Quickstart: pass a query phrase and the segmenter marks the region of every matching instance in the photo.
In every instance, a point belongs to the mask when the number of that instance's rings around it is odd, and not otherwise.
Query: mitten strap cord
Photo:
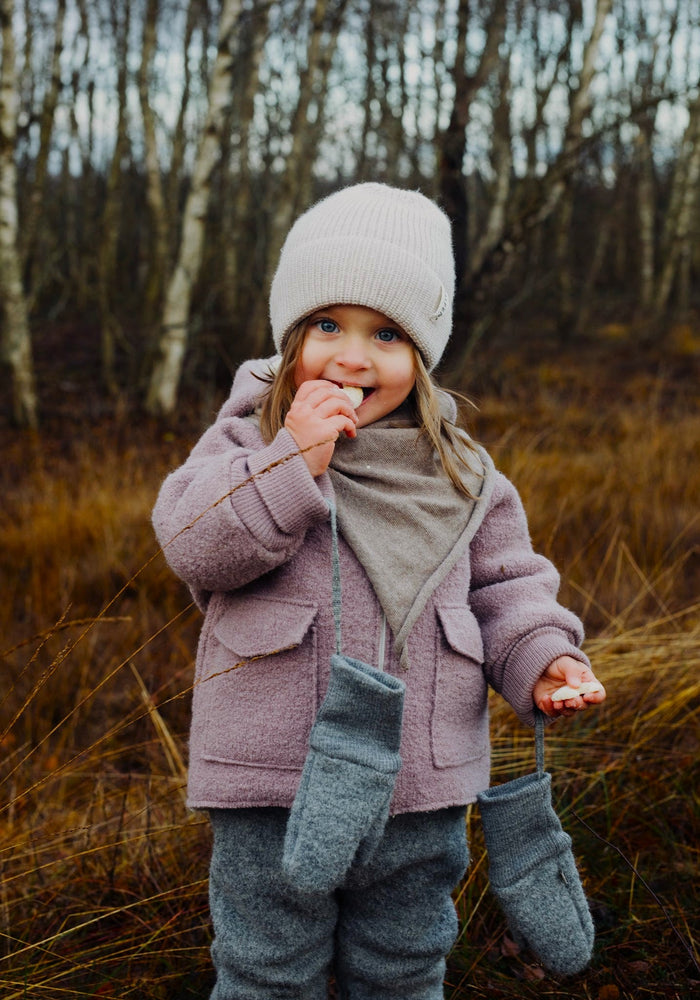
[[[538,774],[542,775],[544,772],[544,722],[545,716],[536,706],[534,710],[535,718],[535,732],[536,754],[536,765]]]
[[[336,654],[341,655],[341,591],[339,550],[336,507],[332,502],[328,501],[330,516],[332,539],[332,605],[335,629],[336,647]]]

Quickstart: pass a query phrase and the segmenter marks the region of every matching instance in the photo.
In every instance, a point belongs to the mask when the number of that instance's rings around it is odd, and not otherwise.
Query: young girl
[[[553,700],[559,687],[594,683],[577,618],[557,603],[558,576],[550,562],[533,552],[519,496],[486,454],[455,426],[456,406],[430,379],[451,332],[454,269],[449,221],[433,203],[418,193],[362,183],[323,199],[300,218],[287,236],[271,291],[270,310],[274,342],[281,358],[246,363],[237,373],[230,398],[183,466],[166,479],[155,508],[154,525],[171,566],[190,587],[205,615],[197,659],[190,744],[189,805],[209,811],[214,837],[210,882],[216,1000],[323,999],[331,969],[342,997],[354,1000],[439,1000],[446,958],[458,928],[450,893],[466,868],[465,809],[489,783],[488,684],[508,700],[522,721],[532,725],[535,705],[550,717],[570,715],[605,698],[604,690]],[[341,598],[334,606],[333,534],[337,513]]]

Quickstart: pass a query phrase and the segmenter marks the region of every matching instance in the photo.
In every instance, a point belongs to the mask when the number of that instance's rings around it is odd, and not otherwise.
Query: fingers
[[[564,702],[553,702],[550,696],[548,695],[536,701],[537,707],[547,716],[551,718],[569,717],[577,713],[577,708]]]
[[[317,476],[324,472],[331,460],[336,440],[343,433],[355,438],[358,418],[347,395],[336,384],[323,380],[309,380],[299,387],[285,420],[285,427],[297,444],[312,475]]]
[[[560,658],[564,666],[564,675],[566,684],[572,688],[578,689],[585,685],[597,683],[594,674],[586,665],[568,656]]]
[[[533,694],[534,700],[539,709],[551,718],[568,717],[593,705],[599,704],[606,699],[605,689],[588,667],[572,657],[563,656],[551,663],[537,682]]]
[[[591,706],[602,703],[606,697],[605,688],[593,676],[589,670],[587,674],[592,680],[584,681],[580,684],[577,692],[568,697],[562,696],[559,691],[554,692],[549,698],[554,715],[570,716]],[[587,690],[588,686],[592,690]]]
[[[320,380],[314,380],[302,383],[297,392],[289,412],[293,419],[305,423],[331,420],[339,432],[346,430],[352,433],[358,420],[355,410],[346,393],[333,383]],[[340,420],[333,420],[337,417],[345,418]]]
[[[302,383],[297,390],[294,402],[303,403],[309,402],[314,406],[327,399],[334,399],[337,403],[347,406],[348,413],[353,413],[354,409],[347,394],[335,383],[325,380],[310,380]]]

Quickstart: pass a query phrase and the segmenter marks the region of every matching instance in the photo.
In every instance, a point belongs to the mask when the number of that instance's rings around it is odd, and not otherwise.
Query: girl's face
[[[364,400],[357,409],[358,427],[366,426],[396,409],[408,396],[415,383],[414,346],[402,329],[384,314],[364,306],[336,305],[316,312],[308,319],[304,343],[294,374],[297,389],[304,381],[322,379],[340,386],[349,385],[362,387]]]

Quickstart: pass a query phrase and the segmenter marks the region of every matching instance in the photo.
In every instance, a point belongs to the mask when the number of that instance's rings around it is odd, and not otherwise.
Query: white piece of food
[[[347,385],[343,384],[341,388],[349,398],[352,405],[356,410],[365,398],[361,387],[353,385]]]
[[[602,690],[602,685],[596,681],[585,682],[577,688],[573,688],[567,685],[560,687],[552,696],[552,701],[562,701],[574,698],[589,693],[598,692]]]

